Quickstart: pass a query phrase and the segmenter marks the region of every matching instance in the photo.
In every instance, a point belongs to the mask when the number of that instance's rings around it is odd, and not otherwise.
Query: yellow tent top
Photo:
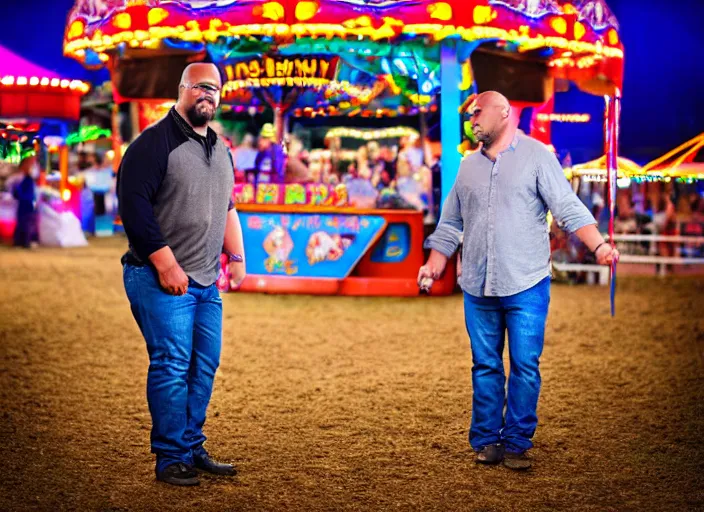
[[[573,177],[589,177],[598,179],[600,181],[605,181],[607,172],[606,165],[606,157],[605,155],[597,159],[565,169],[565,173],[570,180]],[[638,164],[624,157],[617,157],[617,177],[619,178],[639,176],[643,174],[642,169]]]
[[[668,152],[664,155],[650,162],[643,167],[643,172],[650,176],[660,176],[687,179],[704,179],[704,162],[694,162],[695,159],[704,147],[704,133],[702,133]]]

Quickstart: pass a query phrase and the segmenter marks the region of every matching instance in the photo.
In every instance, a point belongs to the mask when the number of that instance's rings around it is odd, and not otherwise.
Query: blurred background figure
[[[235,169],[236,181],[240,182],[244,180],[244,176],[254,171],[258,152],[255,148],[255,139],[253,135],[249,133],[245,133],[239,146],[234,150],[233,159]]]
[[[36,211],[35,207],[36,199],[36,191],[35,180],[39,175],[39,165],[36,156],[32,155],[24,158],[19,164],[19,168],[22,174],[22,178],[13,186],[12,195],[18,201],[17,210],[17,220],[13,240],[15,246],[29,248],[36,246],[37,240]]]
[[[275,143],[275,132],[273,124],[267,123],[262,128],[258,142],[259,151],[255,160],[256,183],[283,183],[286,157],[280,144]]]
[[[286,166],[285,177],[284,179],[285,183],[300,183],[302,184],[313,182],[310,171],[303,159],[303,153],[304,147],[301,141],[296,137],[292,137],[289,143],[288,156]]]

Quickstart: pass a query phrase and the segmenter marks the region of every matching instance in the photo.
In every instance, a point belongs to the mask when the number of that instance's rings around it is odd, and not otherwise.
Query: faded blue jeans
[[[541,383],[539,368],[539,359],[543,349],[545,328],[550,298],[550,278],[548,277],[531,288],[512,296],[502,297],[475,297],[465,293],[464,298],[466,327],[470,337],[473,363],[472,374],[473,393],[472,416],[469,438],[472,448],[478,451],[488,444],[503,443],[507,451],[519,453],[532,447],[531,441],[537,426],[537,406]],[[508,335],[510,370],[507,394],[503,360],[505,331]],[[504,404],[507,412],[504,419]]]
[[[188,293],[182,296],[168,295],[160,286],[155,270],[148,266],[133,266],[126,263],[123,267],[124,284],[133,315],[145,339],[150,361],[147,380],[147,397],[152,420],[151,451],[157,455],[156,472],[160,473],[169,465],[180,462],[192,464],[194,455],[204,453],[203,444],[207,438],[202,431],[220,357],[222,336],[222,302],[215,284],[204,287],[189,279]]]

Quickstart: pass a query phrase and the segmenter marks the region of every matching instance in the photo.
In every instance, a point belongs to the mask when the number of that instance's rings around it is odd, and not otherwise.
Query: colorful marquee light
[[[265,56],[225,65],[224,69],[227,79],[223,87],[223,96],[227,97],[234,91],[244,88],[251,88],[279,86],[298,87],[321,87],[331,82],[336,73],[339,57],[287,56]]]
[[[0,85],[7,88],[12,87],[51,88],[60,88],[74,90],[82,94],[87,93],[90,89],[90,84],[77,80],[51,80],[46,77],[32,77],[5,75],[0,80]]]
[[[356,129],[344,127],[337,127],[330,130],[326,133],[325,138],[350,138],[368,141],[393,138],[410,137],[419,137],[419,132],[413,128],[402,126],[394,127],[380,129]]]
[[[89,91],[91,85],[79,80],[71,80],[61,77],[54,72],[43,68],[0,46],[0,117],[9,118],[42,118],[77,119],[80,114],[80,97]]]
[[[101,128],[94,125],[81,127],[79,130],[68,135],[65,140],[65,144],[69,146],[85,142],[94,141],[103,138],[109,138],[112,134],[111,130]]]
[[[576,56],[591,56],[621,60],[623,55],[616,21],[603,0],[578,0],[562,5],[554,0],[448,0],[444,2],[429,0],[395,0],[355,2],[348,0],[290,0],[268,1],[215,0],[206,2],[191,0],[175,0],[154,5],[151,1],[113,0],[109,2],[78,0],[69,17],[64,43],[64,54],[84,62],[90,51],[98,56],[97,62],[107,62],[107,55],[125,43],[129,48],[159,49],[165,39],[199,43],[213,43],[223,38],[254,37],[270,40],[274,45],[288,44],[302,38],[319,38],[323,40],[358,40],[387,41],[427,39],[434,43],[451,37],[471,42],[498,40],[508,42],[523,51],[547,47],[562,52],[570,51]],[[615,76],[614,82],[620,84],[620,76]]]

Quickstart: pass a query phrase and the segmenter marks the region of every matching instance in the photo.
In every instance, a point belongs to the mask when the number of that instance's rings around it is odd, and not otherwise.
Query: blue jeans
[[[539,367],[539,358],[543,350],[545,326],[550,298],[550,278],[548,277],[531,288],[513,296],[501,297],[475,297],[465,293],[464,298],[466,327],[470,337],[473,363],[472,374],[473,392],[472,417],[469,438],[472,448],[478,451],[488,444],[503,443],[507,451],[520,453],[532,447],[531,441],[537,426],[536,412],[541,382]],[[504,342],[506,329],[508,333],[510,368],[507,394],[505,387],[506,381],[503,362]],[[504,407],[506,403],[506,414],[504,420]]]
[[[157,455],[156,471],[161,472],[169,465],[180,462],[192,464],[194,455],[204,453],[203,444],[207,438],[202,431],[220,357],[222,334],[222,302],[215,284],[204,287],[189,279],[188,293],[182,296],[168,295],[160,286],[155,270],[148,266],[139,267],[125,264],[123,268],[124,285],[134,317],[145,339],[150,361],[147,382],[147,397],[152,420],[151,451]]]

